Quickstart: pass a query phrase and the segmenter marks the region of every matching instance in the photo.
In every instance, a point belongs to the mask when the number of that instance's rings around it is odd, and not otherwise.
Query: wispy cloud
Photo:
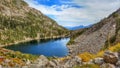
[[[65,26],[71,26],[86,25],[92,24],[97,22],[103,18],[106,17],[113,12],[119,8],[120,8],[120,0],[55,0],[55,2],[53,3],[50,2],[52,0],[45,0],[46,3],[44,3],[46,4],[39,2],[44,0],[42,0],[25,0],[30,6],[35,8],[39,10],[43,13],[52,18],[58,22],[58,24]],[[49,1],[49,2],[48,4],[47,1]]]

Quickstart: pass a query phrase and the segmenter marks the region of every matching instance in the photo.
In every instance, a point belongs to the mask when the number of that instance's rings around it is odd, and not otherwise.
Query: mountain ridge
[[[21,42],[26,41],[37,39],[40,39],[55,38],[68,36],[69,32],[69,31],[56,23],[56,21],[55,21],[43,14],[39,11],[33,8],[29,7],[27,3],[25,1],[21,0],[2,0],[0,3],[0,31],[1,31],[0,36],[1,37],[0,40],[0,45],[8,45],[12,43],[17,43]]]
[[[77,30],[85,28],[88,28],[92,26],[93,25],[86,25],[88,26],[80,25],[79,26],[75,26],[73,27],[69,26],[65,26],[65,28],[69,29],[67,30],[73,30],[71,31],[76,30]]]

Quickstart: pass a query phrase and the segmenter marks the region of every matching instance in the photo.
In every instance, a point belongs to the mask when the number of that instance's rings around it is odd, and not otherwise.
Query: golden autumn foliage
[[[96,55],[96,57],[103,57],[104,51],[105,50],[103,50],[99,51]]]
[[[93,59],[97,57],[103,57],[104,52],[107,50],[106,48],[106,50],[102,50],[97,53],[98,54],[92,54],[87,52],[81,53],[83,54],[77,55],[85,62],[87,62],[91,60],[92,59]],[[119,43],[115,45],[108,48],[108,51],[109,50],[113,52],[117,52],[120,51],[120,43]]]
[[[120,43],[119,43],[114,46],[112,46],[108,49],[111,51],[116,52],[120,51]]]
[[[84,64],[86,65],[78,66],[73,67],[75,68],[100,68],[100,66],[96,64]]]
[[[111,46],[108,49],[109,50],[113,52],[117,52],[120,51],[120,43],[117,44],[113,46]],[[98,52],[97,55],[96,55],[97,57],[103,57],[103,54],[104,54],[105,50],[102,50]],[[107,50],[107,49],[106,49]]]
[[[94,54],[87,53],[89,52],[85,52],[83,53],[79,55],[78,55],[81,59],[82,57],[82,61],[87,62],[96,57],[95,56]]]
[[[13,62],[19,64],[21,64],[22,66],[23,61],[21,59],[17,58],[12,58]]]
[[[70,56],[65,56],[67,57],[57,58],[57,60],[63,61],[67,60],[71,58]]]

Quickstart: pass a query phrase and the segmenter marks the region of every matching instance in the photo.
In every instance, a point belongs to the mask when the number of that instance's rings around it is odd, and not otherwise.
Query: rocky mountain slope
[[[43,14],[39,11],[33,8],[29,7],[27,3],[22,0],[1,0],[0,5],[0,45],[9,45],[11,43],[17,43],[21,42],[28,41],[36,39],[43,39],[52,38],[63,37],[69,34],[68,30],[60,26],[53,20],[49,18]]]
[[[94,24],[92,27],[88,28],[75,31],[70,34],[72,34],[71,41],[69,43],[70,45],[68,46],[70,50],[70,54],[75,55],[85,52],[96,53],[102,49],[106,48],[110,45],[114,44],[118,42],[120,42],[120,9],[118,9],[118,10],[109,16],[109,17],[102,20],[98,23]]]

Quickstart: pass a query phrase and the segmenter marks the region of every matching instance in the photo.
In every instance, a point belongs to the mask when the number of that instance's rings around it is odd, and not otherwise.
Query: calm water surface
[[[47,40],[42,40],[38,43],[39,42],[33,41],[28,43],[24,43],[10,46],[5,47],[5,48],[10,49],[16,51],[20,51],[20,52],[32,54],[37,55],[44,55],[49,57],[52,56],[63,57],[67,55],[68,53],[68,48],[66,46],[67,42],[71,39],[67,38],[63,38],[59,39]]]

